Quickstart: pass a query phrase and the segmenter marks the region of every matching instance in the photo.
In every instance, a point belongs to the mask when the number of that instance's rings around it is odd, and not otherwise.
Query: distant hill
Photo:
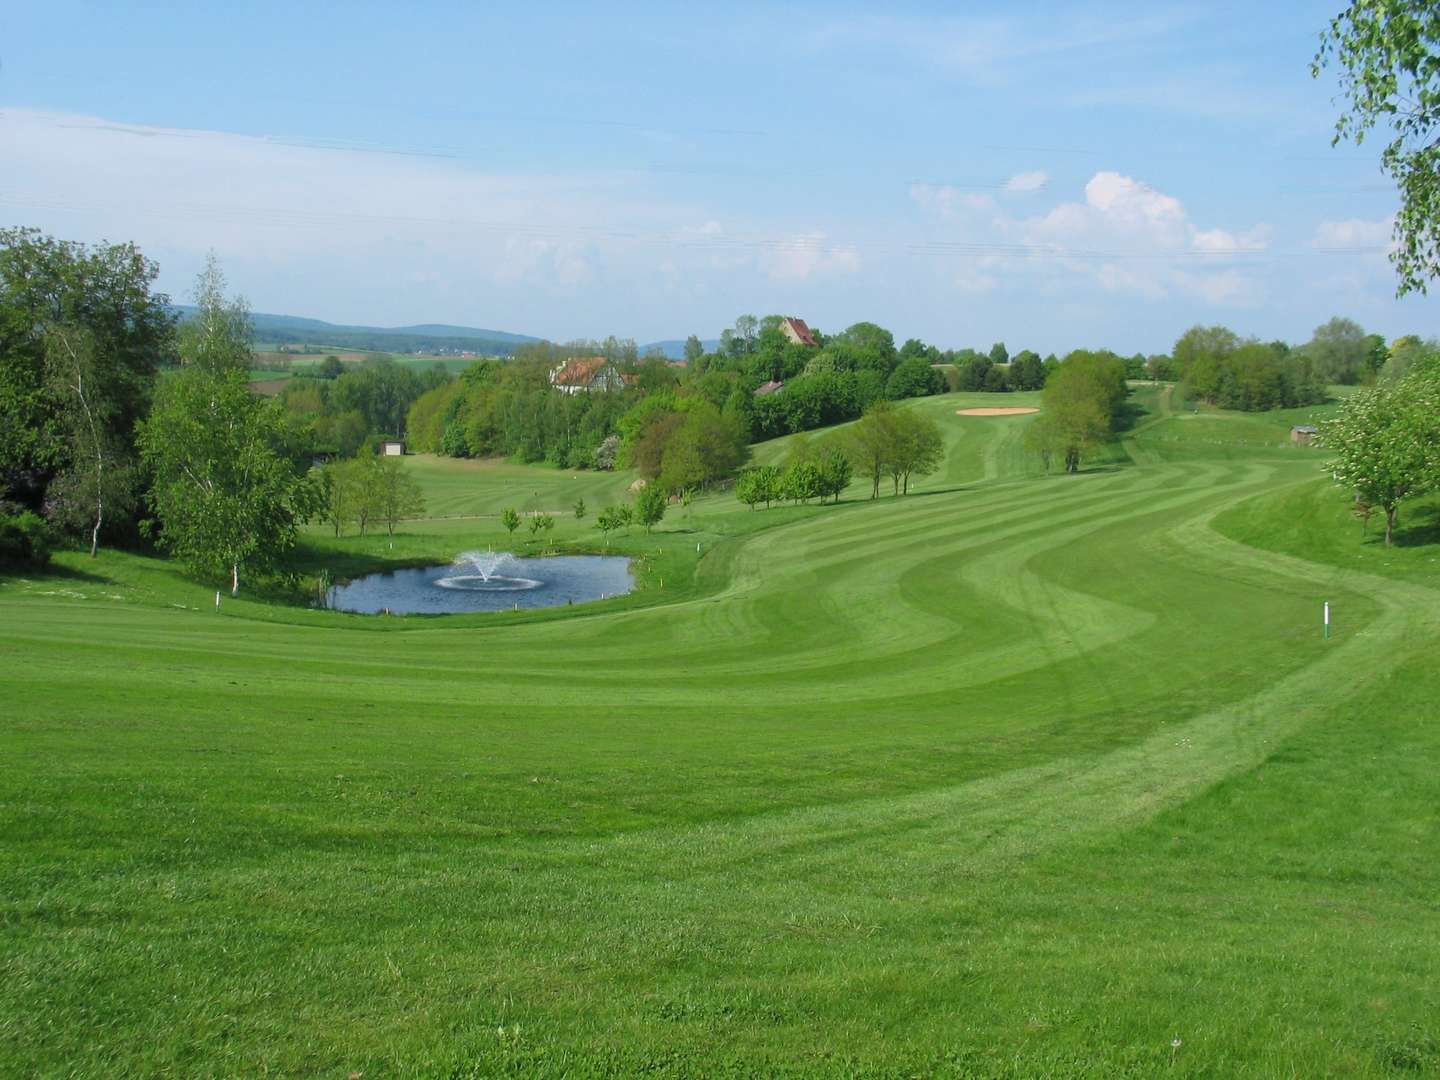
[[[541,340],[535,337],[494,330],[437,324],[429,324],[391,328],[334,324],[316,319],[258,312],[252,314],[256,345],[297,344],[365,351],[447,353],[473,352],[490,355],[511,355],[518,345]],[[192,318],[196,309],[189,305],[176,305],[175,309],[182,320]]]
[[[668,359],[677,360],[683,358],[685,339],[671,339],[654,342],[639,347],[639,351],[642,356],[653,350],[661,350]],[[718,338],[709,340],[702,340],[702,345],[706,352],[714,352],[719,346]]]

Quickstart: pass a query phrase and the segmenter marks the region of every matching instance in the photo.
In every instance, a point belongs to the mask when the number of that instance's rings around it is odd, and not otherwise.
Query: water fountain
[[[630,592],[634,584],[627,557],[586,555],[528,558],[507,552],[466,551],[449,564],[384,571],[330,586],[326,605],[337,610],[363,613],[418,614],[451,614],[536,608],[583,603]]]
[[[541,587],[545,582],[525,577],[502,575],[497,571],[515,559],[510,552],[470,551],[457,556],[452,566],[459,568],[469,567],[474,570],[473,574],[452,574],[436,579],[434,583],[439,588],[497,592],[521,591]]]

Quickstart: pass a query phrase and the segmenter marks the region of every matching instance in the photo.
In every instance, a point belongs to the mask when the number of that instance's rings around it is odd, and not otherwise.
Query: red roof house
[[[786,317],[780,324],[780,329],[792,343],[810,347],[819,347],[813,333],[803,319]]]
[[[626,381],[615,365],[603,357],[574,358],[554,368],[550,374],[550,385],[561,392],[571,394],[601,390],[620,390]]]

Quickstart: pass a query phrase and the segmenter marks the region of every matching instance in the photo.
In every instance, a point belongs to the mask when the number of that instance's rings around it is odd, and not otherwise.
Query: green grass
[[[637,596],[535,619],[387,619],[287,608],[263,596],[213,606],[213,592],[154,560],[107,552],[96,563],[67,552],[52,576],[0,579],[0,634],[7,719],[0,729],[0,1073],[32,1075],[529,1075],[1388,1076],[1440,1070],[1436,768],[1440,562],[1420,543],[1383,554],[1361,540],[1340,492],[1315,479],[1320,456],[1263,442],[1284,418],[1184,418],[1152,390],[1130,438],[1081,476],[1040,476],[1019,446],[1027,418],[956,418],[961,394],[914,403],[946,426],[947,465],[909,497],[751,512],[719,494],[615,544],[653,557]],[[342,565],[423,559],[504,540],[493,515],[503,505],[560,510],[618,499],[629,477],[415,458],[437,520],[407,524],[396,539],[307,537],[307,558]],[[597,545],[598,533],[567,517],[555,546]],[[1342,614],[1329,642],[1320,638],[1320,602]]]

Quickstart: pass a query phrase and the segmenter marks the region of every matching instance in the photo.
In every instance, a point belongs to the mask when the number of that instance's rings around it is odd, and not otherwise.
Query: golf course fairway
[[[636,594],[546,615],[392,618],[308,610],[265,595],[222,599],[167,561],[118,552],[63,553],[48,574],[0,577],[0,836],[0,1075],[361,1076],[1379,1076],[1440,1070],[1440,730],[1440,551],[1417,508],[1409,541],[1386,553],[1351,520],[1315,449],[1284,446],[1292,415],[1170,414],[1166,391],[1145,391],[1140,423],[1080,475],[1044,475],[1020,442],[1031,415],[962,416],[994,395],[945,395],[913,402],[946,429],[946,464],[898,498],[856,482],[840,505],[749,509],[720,493],[610,543],[640,560]],[[594,511],[623,497],[628,475],[409,458],[436,518],[404,524],[395,538],[308,536],[312,563],[450,556],[468,547],[514,544],[493,516],[505,505],[567,512],[551,543],[602,550]],[[757,461],[783,457],[784,443],[755,448]]]

